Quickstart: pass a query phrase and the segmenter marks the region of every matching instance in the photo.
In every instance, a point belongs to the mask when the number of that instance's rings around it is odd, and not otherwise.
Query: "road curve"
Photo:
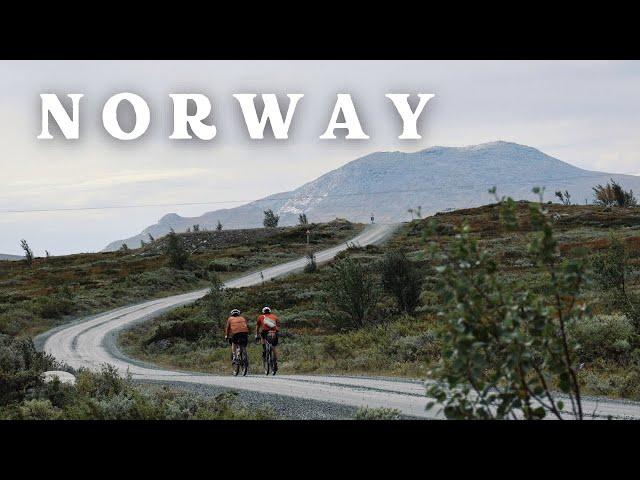
[[[205,384],[239,390],[247,390],[352,406],[360,406],[394,408],[409,416],[424,418],[442,418],[440,413],[426,411],[425,387],[423,382],[360,377],[293,375],[235,377],[168,370],[128,358],[118,351],[113,340],[117,332],[138,322],[145,321],[166,311],[194,301],[206,295],[208,289],[157,299],[113,310],[54,330],[44,335],[43,350],[73,367],[97,370],[105,363],[113,365],[123,374],[128,371],[134,379]],[[300,270],[306,265],[306,257],[239,277],[224,284],[228,288],[246,287]],[[606,400],[585,400],[584,405],[585,412],[596,412],[597,417],[640,418],[640,403]],[[395,225],[369,225],[363,232],[349,242],[363,246],[380,242],[393,232]],[[347,242],[315,254],[318,263],[329,261],[348,247]]]

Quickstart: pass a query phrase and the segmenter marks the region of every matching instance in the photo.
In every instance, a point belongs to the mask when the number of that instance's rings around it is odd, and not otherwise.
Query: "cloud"
[[[186,168],[184,169],[174,169],[150,171],[136,170],[123,170],[120,174],[94,178],[72,183],[62,183],[52,184],[49,179],[43,178],[30,178],[12,181],[7,184],[8,187],[30,188],[35,187],[43,189],[48,189],[52,191],[62,189],[94,188],[95,187],[103,188],[130,184],[134,184],[172,179],[187,178],[201,175],[210,174],[211,170],[199,168]]]
[[[275,191],[290,190],[353,159],[376,150],[413,151],[433,145],[466,145],[501,139],[526,144],[581,167],[619,173],[640,171],[640,144],[636,139],[640,124],[640,62],[510,61],[109,61],[48,61],[16,62],[0,62],[0,210],[38,208],[216,201],[259,198]],[[133,235],[169,211],[192,216],[217,207],[217,205],[48,214],[3,215],[0,252],[12,253],[23,234],[59,253],[97,249],[115,238]],[[305,93],[297,109],[289,141],[250,141],[232,92]],[[119,91],[133,91],[145,96],[153,112],[150,130],[137,142],[118,142],[108,137],[101,126],[101,109],[106,99]],[[198,92],[209,95],[219,136],[209,142],[171,142],[167,138],[172,128],[172,109],[167,93]],[[80,141],[36,141],[40,125],[39,94],[45,92],[63,93],[84,92]],[[320,141],[338,92],[352,92],[366,132],[372,137],[369,142]],[[384,94],[390,92],[436,93],[425,112],[422,141],[399,142],[400,121]]]

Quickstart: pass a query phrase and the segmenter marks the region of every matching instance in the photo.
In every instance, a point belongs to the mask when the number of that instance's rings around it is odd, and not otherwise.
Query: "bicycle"
[[[274,356],[273,351],[273,347],[271,344],[271,340],[276,333],[270,332],[265,336],[265,354],[263,358],[263,364],[265,375],[269,375],[269,373],[276,374],[277,362]]]
[[[242,368],[242,375],[245,376],[248,374],[249,363],[247,351],[245,345],[236,344],[236,352],[233,359],[232,358],[233,374],[235,376],[237,376]]]

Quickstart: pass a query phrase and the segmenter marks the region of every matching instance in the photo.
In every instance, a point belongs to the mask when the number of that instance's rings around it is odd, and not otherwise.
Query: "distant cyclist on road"
[[[269,334],[271,344],[273,348],[273,353],[276,363],[274,367],[274,371],[277,371],[277,362],[278,358],[276,346],[278,345],[278,334],[280,327],[280,322],[277,316],[271,312],[270,307],[266,306],[262,309],[262,315],[258,316],[256,324],[256,339],[261,338],[261,342],[263,347],[263,359],[265,358],[266,352],[266,348],[265,344],[267,336]]]
[[[233,309],[230,313],[230,316],[227,321],[225,331],[225,338],[231,344],[232,362],[235,363],[236,357],[236,352],[238,345],[247,346],[249,329],[246,319],[241,316],[241,312],[237,309]]]

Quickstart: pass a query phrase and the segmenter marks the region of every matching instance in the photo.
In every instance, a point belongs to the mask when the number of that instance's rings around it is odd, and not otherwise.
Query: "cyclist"
[[[280,322],[277,316],[271,312],[270,307],[266,306],[262,310],[262,315],[258,316],[256,324],[256,340],[260,338],[262,343],[263,351],[262,355],[264,360],[266,353],[266,348],[265,344],[267,335],[271,332],[270,342],[273,348],[273,353],[275,361],[274,372],[277,371],[277,360],[278,358],[276,346],[278,345],[278,334],[280,326]]]
[[[232,361],[235,365],[237,347],[241,345],[246,346],[248,342],[248,336],[249,330],[247,322],[245,318],[241,316],[241,312],[237,309],[233,309],[230,313],[230,316],[227,321],[225,331],[225,339],[228,340],[231,345]]]

